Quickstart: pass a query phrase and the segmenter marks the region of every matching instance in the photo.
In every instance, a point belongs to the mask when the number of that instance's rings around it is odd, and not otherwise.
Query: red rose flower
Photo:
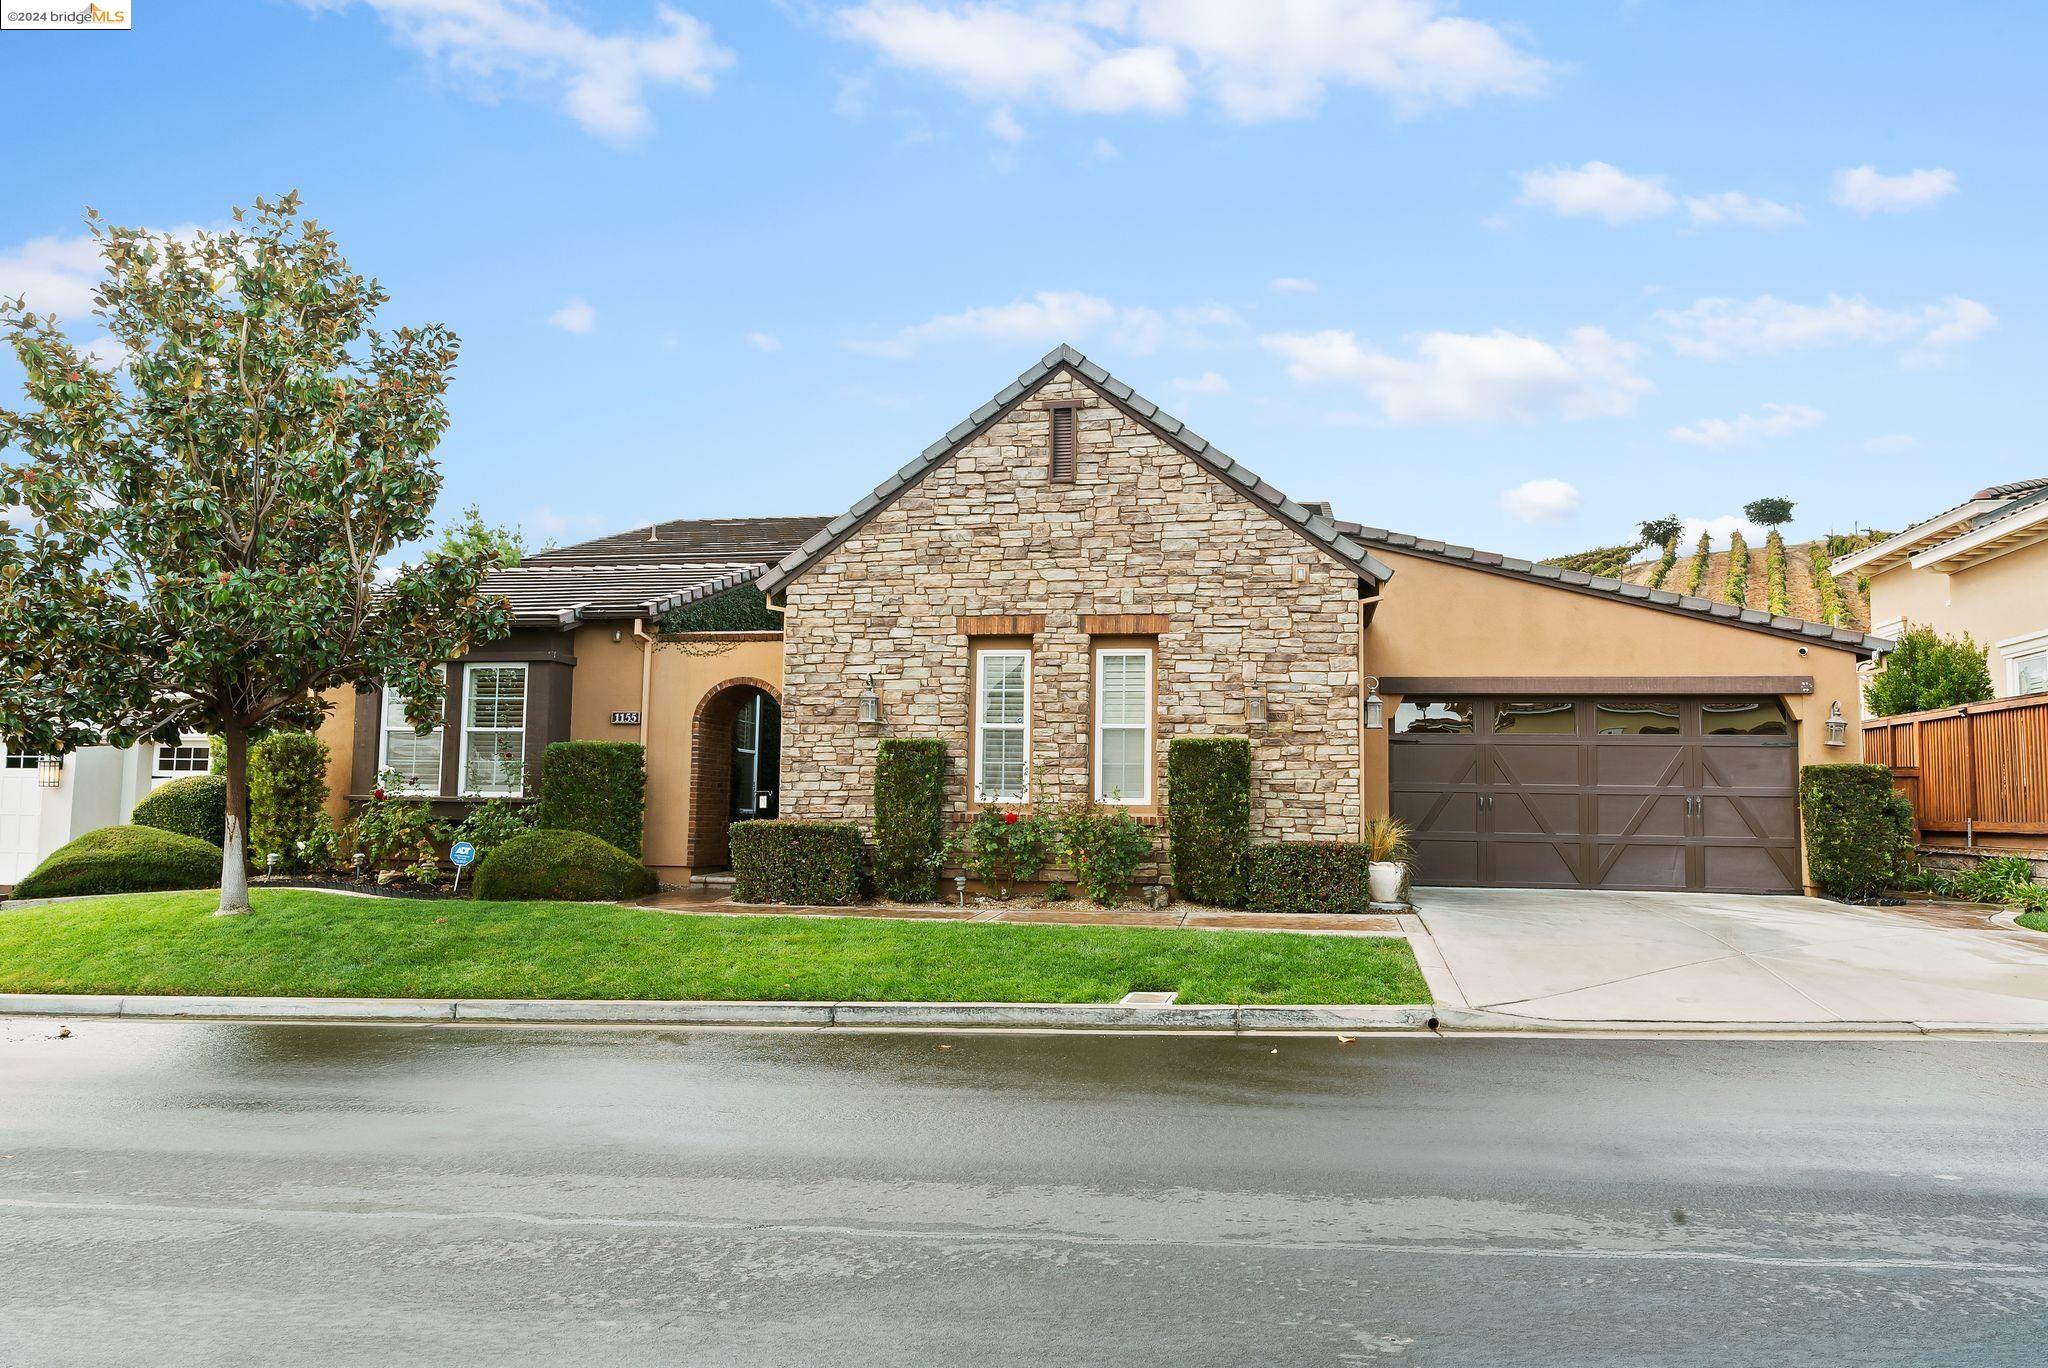
[[[1018,814],[1012,811],[1006,811],[1002,817],[1006,825],[1018,823],[1019,818]]]
[[[373,789],[373,798],[380,800],[386,798],[385,790],[380,786]]]

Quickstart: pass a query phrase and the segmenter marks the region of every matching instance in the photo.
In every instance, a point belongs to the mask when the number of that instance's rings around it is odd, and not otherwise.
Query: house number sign
[[[611,714],[611,724],[616,725],[638,725],[641,720],[641,713],[637,711],[616,711]]]

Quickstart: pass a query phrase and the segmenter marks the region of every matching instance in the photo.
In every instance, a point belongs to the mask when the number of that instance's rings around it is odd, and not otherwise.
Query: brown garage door
[[[1796,793],[1796,745],[1790,716],[1779,699],[1527,698],[1413,698],[1399,704],[1390,736],[1391,809],[1416,833],[1416,882],[1430,884],[1771,892],[1798,891],[1800,879]]]

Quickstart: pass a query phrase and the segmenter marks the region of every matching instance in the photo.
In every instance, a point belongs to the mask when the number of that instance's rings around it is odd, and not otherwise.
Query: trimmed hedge
[[[1167,815],[1172,883],[1181,899],[1228,908],[1243,906],[1246,898],[1246,852],[1249,847],[1251,748],[1247,737],[1182,738],[1171,739],[1168,749]]]
[[[222,849],[197,838],[147,825],[105,827],[90,831],[57,849],[16,886],[11,896],[17,899],[209,888],[219,885],[222,862]]]
[[[1249,908],[1254,911],[1289,913],[1364,913],[1371,909],[1368,875],[1370,856],[1365,845],[1345,842],[1287,842],[1251,846],[1248,860]]]
[[[669,613],[661,619],[658,630],[664,635],[703,632],[782,631],[784,624],[782,615],[768,608],[764,595],[758,587],[749,582]]]
[[[944,741],[930,738],[885,738],[879,742],[874,783],[874,880],[879,895],[901,902],[927,902],[937,896],[938,865],[944,841],[945,780],[948,759]]]
[[[859,829],[852,824],[765,819],[734,822],[729,831],[731,857],[737,902],[825,906],[848,905],[859,897],[861,880],[861,839]]]
[[[587,832],[638,859],[642,852],[646,782],[644,746],[631,742],[565,741],[547,746],[541,766],[538,822],[539,828]]]
[[[324,810],[327,791],[326,776],[329,758],[326,746],[313,733],[283,732],[264,736],[250,750],[248,765],[249,807],[249,859],[261,869],[268,854],[277,853],[284,869],[299,870],[308,866],[301,850],[310,849],[320,828],[331,827]]]
[[[514,836],[483,856],[478,866],[473,889],[478,900],[500,901],[517,900],[607,901],[644,896],[656,890],[656,876],[628,853],[586,832],[542,828]]]
[[[224,843],[227,784],[225,775],[207,774],[169,781],[138,802],[131,812],[130,821],[136,825],[187,836],[219,847]]]
[[[1800,772],[1799,790],[1808,865],[1814,882],[1827,892],[1844,899],[1866,898],[1890,887],[1911,867],[1913,817],[1910,802],[1895,792],[1892,772],[1883,765],[1861,764],[1806,765]]]

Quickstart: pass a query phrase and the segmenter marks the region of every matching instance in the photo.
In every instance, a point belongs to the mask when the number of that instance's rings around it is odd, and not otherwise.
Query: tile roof
[[[526,566],[547,565],[627,563],[632,564],[668,564],[683,561],[753,562],[765,565],[781,560],[829,521],[827,515],[672,520],[533,554],[521,563]]]
[[[511,603],[515,621],[525,625],[546,624],[568,628],[581,621],[653,618],[758,578],[764,567],[758,562],[701,562],[681,564],[544,564],[529,560],[516,567],[494,572],[485,580],[483,592],[502,595]]]
[[[1838,573],[1880,573],[1941,552],[1949,544],[2036,502],[2040,497],[2048,497],[2048,478],[2036,478],[2011,482],[1982,489],[1963,502],[1920,521],[1894,535],[1847,556],[1836,558],[1835,567]]]
[[[1727,623],[1866,653],[1889,651],[1894,642],[1850,628],[1840,628],[1647,586],[1407,534],[1338,521],[1339,531],[1379,548],[1522,578],[1547,585],[1604,595],[1666,611],[1696,615]]]
[[[857,530],[877,512],[1064,368],[1070,369],[1125,412],[1300,533],[1307,540],[1362,576],[1384,583],[1393,571],[1355,540],[1340,533],[1329,516],[1298,503],[1225,454],[1073,348],[1062,343],[862,499],[807,539],[759,581],[765,593],[778,592]]]

